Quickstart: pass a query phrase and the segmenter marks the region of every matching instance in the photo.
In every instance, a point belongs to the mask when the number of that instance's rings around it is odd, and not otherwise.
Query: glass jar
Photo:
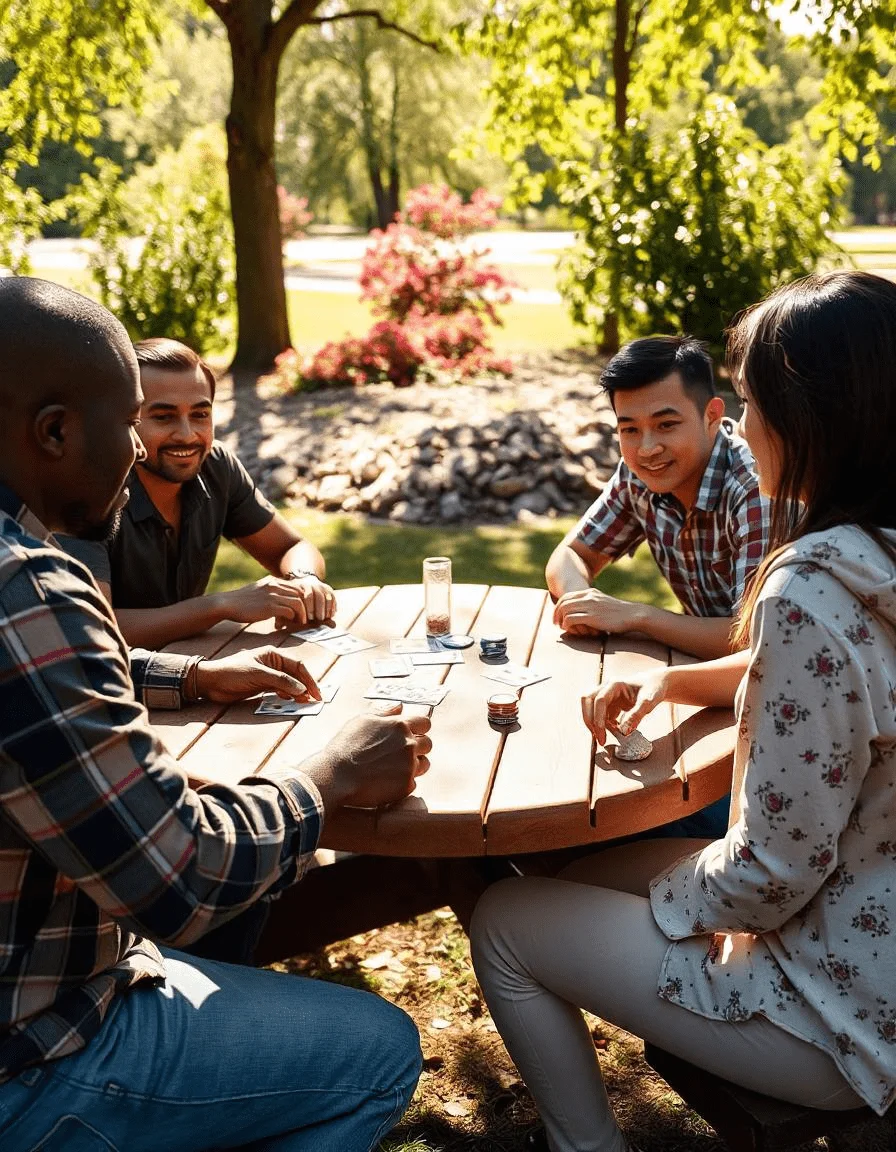
[[[452,572],[451,559],[446,557],[429,557],[423,560],[423,579],[425,606],[426,634],[431,637],[442,637],[450,634],[451,628],[450,597]]]

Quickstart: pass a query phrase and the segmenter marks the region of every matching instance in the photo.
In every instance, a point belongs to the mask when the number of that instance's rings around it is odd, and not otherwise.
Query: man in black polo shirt
[[[236,456],[214,438],[212,407],[216,380],[210,368],[189,347],[170,339],[148,339],[135,345],[145,397],[138,432],[147,456],[134,467],[128,482],[131,495],[116,536],[106,547],[107,555],[85,552],[84,545],[71,549],[89,564],[98,580],[111,586],[111,600],[122,633],[129,644],[153,648],[205,630],[223,619],[247,623],[274,617],[280,626],[295,628],[332,618],[335,608],[334,592],[324,581],[325,562],[317,547],[301,537],[261,494]],[[227,592],[204,595],[222,535],[236,542],[276,578]]]

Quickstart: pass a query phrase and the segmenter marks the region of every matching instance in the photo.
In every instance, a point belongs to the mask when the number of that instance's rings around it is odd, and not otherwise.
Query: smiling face
[[[623,459],[632,472],[654,493],[674,495],[687,509],[693,505],[712,450],[724,409],[721,397],[713,397],[702,409],[685,390],[680,374],[676,371],[656,382],[637,389],[615,391],[614,395],[619,443]]]
[[[212,446],[214,435],[211,388],[200,366],[192,370],[174,371],[143,365],[140,370],[144,397],[139,434],[146,451],[146,458],[139,465],[147,471],[171,484],[182,484],[196,477]]]

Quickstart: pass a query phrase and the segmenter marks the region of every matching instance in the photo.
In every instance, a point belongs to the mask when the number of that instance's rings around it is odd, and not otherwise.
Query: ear
[[[713,396],[707,404],[705,411],[705,418],[708,429],[716,430],[721,420],[725,414],[725,405],[723,399],[718,396]]]
[[[61,460],[66,452],[66,439],[69,428],[71,413],[63,404],[45,405],[38,412],[33,421],[33,430],[39,449],[54,460]]]

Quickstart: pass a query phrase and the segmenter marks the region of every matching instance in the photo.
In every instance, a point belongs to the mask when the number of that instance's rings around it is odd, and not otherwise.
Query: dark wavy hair
[[[739,316],[728,332],[728,363],[734,385],[781,443],[780,478],[773,502],[768,556],[756,574],[746,595],[735,633],[735,642],[745,642],[758,591],[777,554],[798,537],[844,524],[855,524],[866,532],[896,561],[896,551],[880,530],[896,527],[896,484],[894,480],[896,433],[896,284],[865,271],[843,270],[814,275],[779,289]]]
[[[192,349],[180,342],[169,338],[158,337],[141,340],[134,345],[139,367],[148,367],[175,372],[195,370],[198,366],[209,383],[211,399],[215,398],[216,379],[212,368]]]

